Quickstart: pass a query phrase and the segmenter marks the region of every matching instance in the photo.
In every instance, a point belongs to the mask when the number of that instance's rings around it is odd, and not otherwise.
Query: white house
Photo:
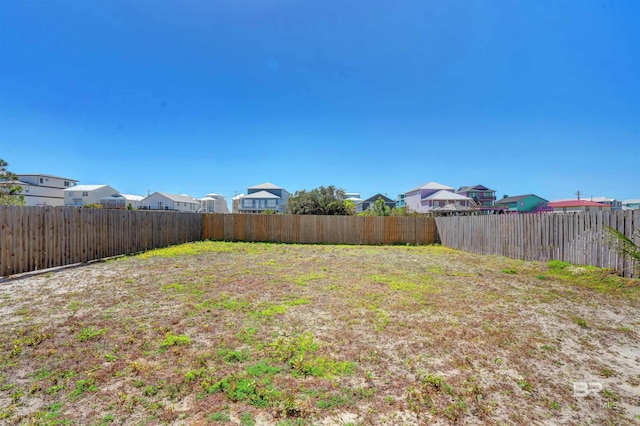
[[[178,195],[160,192],[154,192],[154,193],[144,198],[141,203],[142,204],[141,208],[151,210],[165,210],[185,212],[198,212],[201,207],[200,201],[185,194]]]
[[[608,205],[611,206],[611,210],[621,210],[622,208],[622,201],[613,198],[601,196],[597,197],[590,197],[590,199],[588,200],[595,202]]]
[[[243,198],[247,195],[243,193],[233,196],[232,199],[232,212],[234,213],[238,213],[242,202],[242,198]]]
[[[204,198],[200,198],[201,207],[200,211],[207,213],[229,213],[227,202],[225,197],[219,194],[213,193],[209,193]]]
[[[622,210],[640,209],[640,199],[627,199],[622,201]]]
[[[99,200],[101,205],[106,208],[119,209],[126,209],[130,206],[135,209],[139,209],[142,205],[143,196],[128,194],[117,193],[110,196],[104,197]]]
[[[64,189],[74,187],[78,181],[73,179],[44,174],[18,174],[18,182],[15,183],[22,187],[21,195],[23,195],[27,206],[62,206],[65,204]]]
[[[98,204],[102,198],[108,197],[118,193],[118,191],[108,185],[77,185],[77,186],[70,188],[64,190],[64,206],[70,206],[81,207],[88,204]]]

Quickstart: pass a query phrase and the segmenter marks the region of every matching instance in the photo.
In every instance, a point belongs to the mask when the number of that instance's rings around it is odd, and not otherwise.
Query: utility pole
[[[580,199],[581,195],[581,191],[579,189],[576,193],[577,199],[580,200],[581,198]]]

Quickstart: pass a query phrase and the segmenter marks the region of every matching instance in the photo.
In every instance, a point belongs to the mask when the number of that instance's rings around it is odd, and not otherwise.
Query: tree
[[[353,210],[345,202],[345,191],[331,186],[325,187],[321,186],[309,191],[304,190],[298,191],[288,199],[287,212],[292,214],[311,215],[351,215]]]
[[[389,216],[391,211],[391,209],[380,196],[378,198],[375,203],[371,206],[369,208],[374,216]]]
[[[381,197],[378,197],[374,204],[370,205],[367,209],[359,214],[359,216],[391,216],[391,209],[385,202]]]
[[[18,179],[17,175],[7,170],[8,164],[4,159],[0,159],[0,205],[25,205],[24,195],[21,195],[22,187],[17,183]]]

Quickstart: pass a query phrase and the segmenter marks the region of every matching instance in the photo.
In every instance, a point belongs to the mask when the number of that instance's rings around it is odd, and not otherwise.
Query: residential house
[[[396,205],[396,201],[393,200],[379,193],[367,199],[362,201],[359,205],[356,206],[356,212],[359,213],[364,211],[368,209],[374,205],[379,198],[382,198],[387,206],[392,210]]]
[[[99,202],[104,208],[119,209],[125,209],[129,208],[138,209],[142,207],[142,200],[145,198],[142,196],[127,194],[117,193],[110,196],[104,197],[99,200]]]
[[[459,188],[455,193],[466,196],[474,200],[477,206],[492,207],[495,205],[496,198],[496,194],[495,190],[486,187],[482,185],[476,185],[474,186],[464,186]]]
[[[600,196],[602,197],[590,197],[589,200],[595,202],[608,205],[611,206],[611,210],[614,211],[621,210],[622,208],[622,201],[612,198],[606,197]]]
[[[406,195],[404,194],[398,194],[396,201],[396,206],[397,208],[401,208],[406,207],[406,201],[405,199]]]
[[[256,186],[247,188],[247,195],[242,197],[238,212],[243,213],[260,213],[266,210],[272,210],[278,212],[284,212],[286,208],[287,202],[291,194],[286,189],[270,183],[264,183]]]
[[[198,212],[201,207],[200,201],[197,200],[192,197],[185,194],[180,195],[161,192],[154,192],[154,193],[146,197],[142,201],[142,209],[153,210],[163,210],[185,212]]]
[[[411,190],[405,193],[405,205],[408,211],[414,212],[425,213],[430,211],[434,208],[451,204],[470,207],[474,204],[473,200],[469,197],[455,193],[455,188],[451,187],[435,182],[429,182],[419,187]]]
[[[64,189],[74,187],[78,181],[73,179],[38,173],[39,174],[17,174],[18,182],[15,183],[22,187],[22,191],[20,195],[24,196],[26,206],[65,206]]]
[[[534,194],[527,194],[525,195],[521,195],[509,197],[505,197],[502,199],[495,202],[495,206],[505,208],[509,212],[528,213],[542,211],[548,211],[547,207],[548,201]]]
[[[69,188],[63,190],[64,194],[64,206],[70,206],[81,207],[88,204],[98,204],[102,198],[108,197],[118,193],[118,191],[108,185],[76,185],[76,186]]]
[[[586,200],[578,199],[576,200],[565,200],[550,202],[548,203],[548,207],[553,209],[553,213],[559,213],[576,212],[580,213],[596,211],[611,211],[611,205]]]
[[[232,199],[232,213],[237,213],[239,212],[242,200],[242,199],[247,195],[243,193],[233,196]]]
[[[445,190],[454,193],[455,188],[435,182],[428,182],[428,183],[404,193],[405,197],[405,205],[408,211],[417,212],[425,212],[429,210],[423,204],[423,200],[427,197],[441,190]]]
[[[201,207],[200,211],[207,213],[229,213],[227,202],[225,197],[219,194],[213,193],[209,193],[204,198],[200,198]]]
[[[625,210],[636,209],[640,209],[640,199],[627,199],[622,201],[622,209]]]

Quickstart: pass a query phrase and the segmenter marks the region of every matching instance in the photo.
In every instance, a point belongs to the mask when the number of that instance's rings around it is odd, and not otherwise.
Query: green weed
[[[169,332],[165,334],[165,338],[161,344],[163,348],[174,346],[183,346],[191,344],[191,339],[186,335],[178,335],[171,333],[173,332]]]
[[[96,329],[92,326],[90,326],[82,329],[77,336],[77,339],[82,342],[105,334],[106,333],[106,329]]]

